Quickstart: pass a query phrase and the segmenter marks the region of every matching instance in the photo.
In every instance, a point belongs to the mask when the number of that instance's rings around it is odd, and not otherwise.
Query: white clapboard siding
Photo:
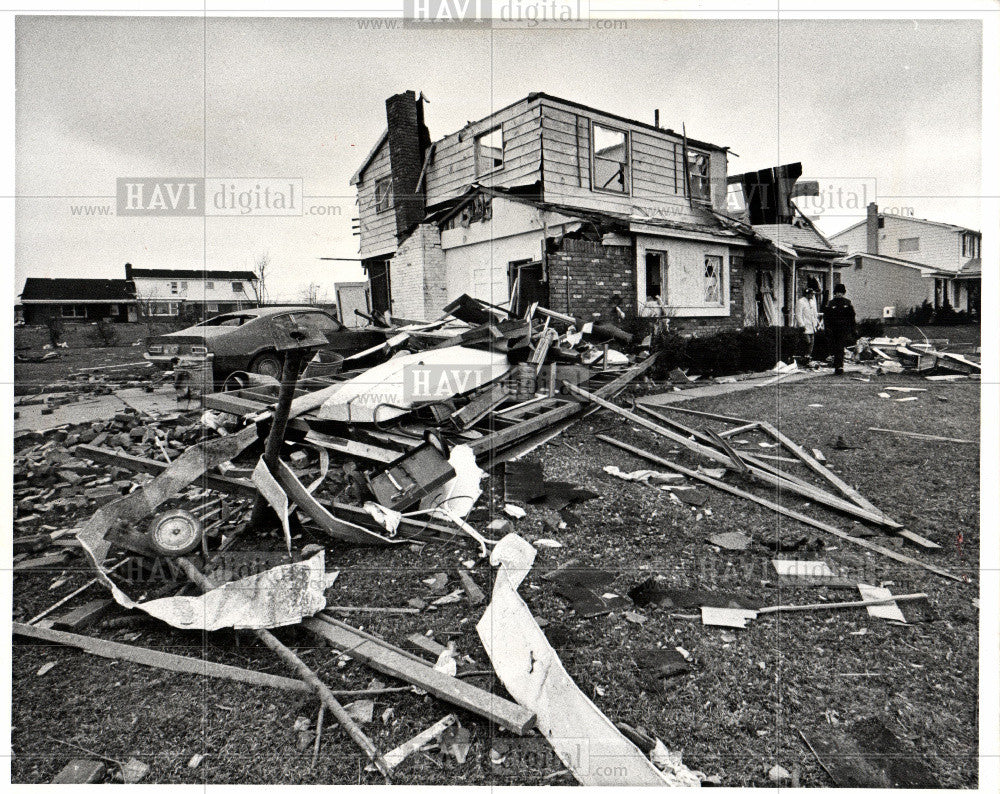
[[[476,136],[498,126],[502,127],[504,146],[504,167],[481,178],[484,183],[504,187],[528,184],[540,180],[541,146],[539,135],[540,111],[536,99],[519,103],[492,116],[468,126],[459,132],[445,137],[436,143],[434,156],[426,172],[426,192],[428,205],[432,206],[462,193],[472,182],[476,181],[474,143]]]
[[[654,214],[661,211],[680,221],[696,220],[683,193],[682,140],[680,136],[665,131],[659,132],[593,111],[576,111],[548,100],[542,100],[542,124],[545,197],[548,201],[573,205],[582,208],[628,214]],[[628,131],[630,138],[630,163],[631,195],[592,190],[590,183],[590,125],[592,121]],[[725,156],[718,152],[706,152],[713,157]]]
[[[358,193],[361,257],[366,258],[396,251],[396,227],[395,214],[391,206],[383,212],[377,212],[375,204],[375,186],[378,179],[390,176],[389,148],[387,141],[381,147],[371,162],[361,175],[361,180],[357,185]]]

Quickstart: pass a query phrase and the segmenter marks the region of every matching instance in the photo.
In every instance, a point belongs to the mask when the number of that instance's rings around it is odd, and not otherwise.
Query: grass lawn
[[[724,786],[768,785],[767,772],[775,763],[800,774],[802,786],[831,786],[831,781],[799,737],[798,730],[878,716],[912,744],[945,787],[974,787],[977,783],[979,447],[869,433],[869,426],[978,439],[979,382],[933,383],[900,374],[862,382],[829,377],[684,403],[684,407],[770,421],[803,446],[821,448],[835,471],[904,526],[943,545],[936,553],[909,546],[898,549],[968,577],[964,585],[866,551],[787,519],[747,501],[698,485],[709,501],[702,509],[678,504],[665,491],[612,478],[601,469],[610,463],[628,471],[651,465],[595,439],[604,432],[693,466],[689,453],[672,454],[670,442],[602,411],[533,453],[549,479],[573,481],[602,495],[574,508],[582,523],[575,529],[544,524],[558,514],[533,504],[515,529],[527,539],[555,538],[563,548],[543,548],[520,591],[550,637],[572,677],[608,716],[658,736],[692,768],[721,776]],[[116,663],[60,648],[16,644],[13,655],[13,782],[47,782],[76,752],[51,740],[59,738],[113,758],[139,757],[153,767],[147,783],[375,783],[355,746],[328,716],[318,764],[310,769],[311,749],[297,750],[292,726],[299,715],[315,720],[317,704],[310,698]],[[769,561],[776,555],[758,542],[780,533],[822,540],[824,547],[782,556],[825,560],[844,576],[874,584],[890,582],[893,593],[927,592],[933,609],[914,613],[934,619],[897,626],[853,610],[767,615],[732,633],[671,616],[673,608],[632,608],[647,618],[643,624],[626,621],[621,610],[589,620],[578,618],[540,575],[573,558],[616,574],[611,590],[620,594],[657,573],[671,586],[733,593],[764,604],[857,599],[857,590],[779,586]],[[472,750],[463,766],[440,753],[418,754],[399,768],[397,781],[411,784],[571,784],[561,765],[541,738],[516,739],[476,717],[456,712],[472,734]],[[443,570],[454,590],[456,566],[476,555],[464,544],[386,550],[334,547],[326,560],[342,572],[327,599],[334,604],[396,606],[430,594],[422,579]],[[127,629],[89,628],[86,632],[286,675],[279,662],[250,637],[222,631],[209,636],[170,630],[151,622]],[[408,634],[429,632],[472,657],[476,669],[491,669],[474,629],[482,610],[464,600],[415,615],[348,616],[349,621],[401,645]],[[452,710],[433,698],[404,693],[376,697],[375,718],[365,729],[383,751],[395,747]],[[360,689],[393,681],[318,645],[299,629],[278,632],[331,687]],[[14,618],[26,619],[88,577],[84,569],[51,593],[53,573],[16,576]],[[640,650],[681,647],[690,654],[690,672],[664,681],[652,680],[635,665]],[[789,496],[777,496],[727,473],[727,482],[775,498],[858,535],[866,532],[860,523]],[[704,542],[708,535],[738,529],[756,541],[746,552],[722,552]],[[502,477],[494,476],[472,522],[482,529],[502,505]],[[890,385],[927,387],[913,403],[879,399],[878,392]],[[480,561],[471,574],[488,594],[491,581],[487,563]],[[859,449],[838,451],[832,445],[840,435]],[[207,756],[197,770],[186,767],[195,752]],[[678,413],[678,419],[698,428],[710,424]],[[59,663],[42,678],[35,674],[46,661]],[[503,691],[490,676],[474,680]],[[504,760],[491,763],[491,748]]]

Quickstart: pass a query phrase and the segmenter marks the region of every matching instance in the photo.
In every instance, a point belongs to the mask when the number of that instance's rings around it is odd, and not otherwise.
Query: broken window
[[[391,177],[385,177],[376,181],[375,186],[375,205],[377,213],[387,211],[391,208],[392,202],[392,184]]]
[[[592,189],[624,193],[629,193],[630,189],[629,159],[628,152],[628,132],[606,127],[595,122],[592,127],[593,150]]]
[[[707,154],[688,151],[688,174],[691,197],[696,200],[707,202],[711,200],[709,171],[710,160]]]
[[[477,177],[485,175],[502,168],[504,164],[503,142],[502,127],[498,127],[476,137],[474,141],[476,172]]]
[[[232,293],[242,293],[244,290],[242,282],[238,281],[231,282]]]
[[[706,304],[721,305],[722,301],[722,274],[723,260],[722,256],[712,255],[706,255],[704,277],[705,294],[704,301]]]
[[[908,238],[899,238],[898,243],[898,252],[914,252],[919,251],[919,237],[912,237]]]
[[[645,254],[645,296],[647,301],[654,300],[662,301],[665,293],[664,280],[666,273],[667,255],[665,251],[647,250]]]

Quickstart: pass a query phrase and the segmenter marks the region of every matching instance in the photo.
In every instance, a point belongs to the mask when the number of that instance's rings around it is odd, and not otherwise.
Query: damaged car
[[[322,333],[329,342],[318,354],[321,361],[334,362],[383,343],[386,338],[385,333],[372,329],[349,329],[328,312],[311,306],[253,308],[220,315],[186,329],[149,338],[146,342],[145,359],[165,369],[183,365],[211,363],[214,379],[219,382],[235,372],[244,371],[280,379],[284,356],[276,347],[276,324],[291,324]]]

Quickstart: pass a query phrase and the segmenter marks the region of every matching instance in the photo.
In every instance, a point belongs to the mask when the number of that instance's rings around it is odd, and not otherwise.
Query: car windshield
[[[254,315],[230,315],[221,315],[200,323],[197,327],[214,326],[240,326],[254,319]]]

